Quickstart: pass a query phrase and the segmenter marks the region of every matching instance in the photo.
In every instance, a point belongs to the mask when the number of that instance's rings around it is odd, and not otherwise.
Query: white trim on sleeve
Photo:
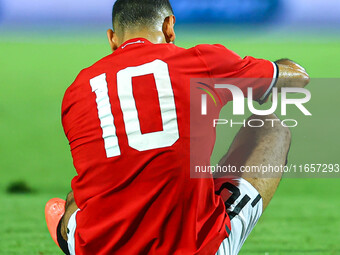
[[[274,68],[273,77],[272,81],[268,89],[263,96],[259,99],[259,103],[261,104],[264,103],[264,102],[267,98],[271,92],[274,86],[275,86],[278,79],[278,76],[279,72],[277,64],[273,62],[270,63],[272,63]]]

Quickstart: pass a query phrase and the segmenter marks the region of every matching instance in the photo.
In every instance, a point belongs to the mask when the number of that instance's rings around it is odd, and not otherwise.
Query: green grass
[[[62,130],[60,118],[60,106],[64,91],[80,70],[109,53],[105,38],[94,38],[78,37],[58,39],[39,37],[22,40],[17,37],[9,37],[1,36],[0,41],[0,72],[1,82],[0,105],[0,132],[1,136],[0,151],[0,254],[61,254],[51,239],[45,226],[44,213],[45,202],[52,197],[64,197],[70,189],[70,180],[75,174],[67,142]],[[241,254],[340,254],[340,221],[339,215],[340,203],[338,198],[340,179],[284,179],[274,199],[245,245]],[[243,56],[248,55],[275,60],[282,57],[289,57],[306,66],[313,78],[335,78],[340,77],[338,61],[340,57],[340,40],[312,40],[304,39],[283,41],[278,39],[258,38],[254,35],[238,37],[231,35],[201,37],[197,34],[191,35],[181,31],[177,44],[186,47],[199,43],[222,43]],[[340,92],[340,86],[326,84],[324,87],[319,84],[312,85],[313,101],[309,106],[315,116],[311,119],[301,119],[300,127],[292,131],[294,137],[290,159],[290,163],[339,163],[339,137],[340,123],[338,119],[340,111],[338,96]],[[12,195],[6,194],[6,189],[10,183],[23,180],[36,191],[32,194]],[[236,130],[232,129],[223,139],[219,139],[214,156],[215,160],[222,155]]]

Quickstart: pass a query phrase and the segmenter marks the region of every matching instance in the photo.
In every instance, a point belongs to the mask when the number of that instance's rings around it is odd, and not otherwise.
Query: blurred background
[[[111,10],[114,0],[93,1],[42,0],[0,0],[0,202],[0,254],[61,254],[50,237],[45,225],[44,214],[45,203],[52,197],[64,198],[71,188],[70,182],[75,173],[67,141],[62,130],[60,116],[61,101],[66,88],[71,84],[80,70],[89,66],[111,52],[106,37],[106,30],[111,27]],[[340,0],[217,0],[213,1],[203,0],[171,0],[177,19],[177,45],[187,48],[203,43],[220,43],[243,56],[249,55],[274,60],[285,57],[290,58],[305,66],[313,79],[309,88],[312,93],[312,100],[307,106],[313,114],[313,118],[305,118],[297,111],[292,110],[286,118],[299,119],[299,126],[293,130],[293,141],[289,159],[291,164],[321,163],[331,164],[340,163],[339,143],[340,111],[338,96],[340,92],[339,78],[340,38]],[[338,214],[340,203],[338,198],[340,184],[339,179],[322,178],[316,179],[290,179],[283,180],[277,194],[242,250],[241,254],[340,254],[340,220]],[[217,131],[219,136],[212,160],[217,161],[226,151],[238,128],[221,128]],[[222,112],[222,118],[230,118],[230,108]]]
[[[186,0],[179,1],[173,0],[172,3],[174,9],[179,23],[187,23],[206,22],[210,23],[219,22],[225,22],[237,24],[242,23],[266,23],[284,25],[288,24],[302,26],[307,24],[312,25],[339,26],[340,22],[339,11],[340,13],[340,3],[336,0],[324,0],[326,1],[310,0],[230,0],[226,1],[220,0],[213,1],[201,0],[194,1]],[[111,19],[111,15],[110,10],[114,1],[110,0],[94,1],[87,1],[75,0],[71,1],[63,0],[56,0],[44,1],[34,0],[30,1],[20,0],[1,0],[1,18],[3,26],[30,24],[42,25],[51,24],[57,25],[74,24],[101,24],[107,26]]]

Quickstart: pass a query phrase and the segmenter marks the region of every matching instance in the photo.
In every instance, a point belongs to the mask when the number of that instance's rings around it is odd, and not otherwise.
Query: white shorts
[[[241,178],[236,178],[226,182],[223,186],[228,191],[230,196],[227,199],[222,195],[226,205],[226,209],[231,221],[231,232],[228,238],[223,241],[216,255],[234,255],[238,254],[245,241],[256,224],[262,214],[262,198],[256,189],[247,181]]]
[[[76,223],[76,216],[79,210],[79,209],[73,213],[69,220],[67,228],[68,229],[67,233],[68,241],[68,247],[70,254],[71,255],[75,255],[75,233],[77,224]]]
[[[241,178],[236,179],[231,179],[224,183],[225,188],[229,193],[229,198],[223,197],[227,203],[226,209],[231,220],[231,232],[228,238],[223,241],[216,255],[237,255],[243,244],[256,224],[262,213],[262,198],[254,187],[247,181]],[[68,224],[68,247],[71,255],[75,255],[75,233],[77,224],[76,223],[76,216],[79,210],[79,208],[70,218]]]

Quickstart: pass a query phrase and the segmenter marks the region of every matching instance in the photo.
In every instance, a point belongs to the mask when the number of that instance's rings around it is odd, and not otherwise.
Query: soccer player
[[[253,88],[254,99],[263,102],[268,98],[273,87],[304,87],[309,81],[309,77],[302,67],[289,60],[271,61],[249,57],[243,58],[221,45],[199,45],[190,49],[184,49],[174,45],[175,38],[173,10],[168,0],[117,0],[113,8],[113,30],[108,30],[107,34],[113,53],[81,72],[65,94],[62,106],[62,123],[69,142],[77,175],[72,181],[72,191],[65,201],[53,198],[46,206],[46,217],[48,226],[53,238],[66,254],[189,254],[237,254],[242,245],[271,199],[281,178],[262,179],[235,177],[230,179],[190,178],[190,78],[264,78],[271,82],[250,84]],[[257,165],[261,164],[284,165],[290,145],[290,134],[288,129],[278,125],[273,128],[267,124],[259,129],[242,128],[236,137],[229,151],[221,161],[221,165]],[[208,164],[215,141],[215,130],[212,126],[206,130],[196,132],[195,140],[200,147],[200,161]],[[231,99],[229,91],[222,89],[214,92],[219,94],[218,112]],[[275,115],[255,118],[277,119]],[[240,84],[240,89],[246,92],[247,86]],[[285,76],[293,79],[286,81]]]

